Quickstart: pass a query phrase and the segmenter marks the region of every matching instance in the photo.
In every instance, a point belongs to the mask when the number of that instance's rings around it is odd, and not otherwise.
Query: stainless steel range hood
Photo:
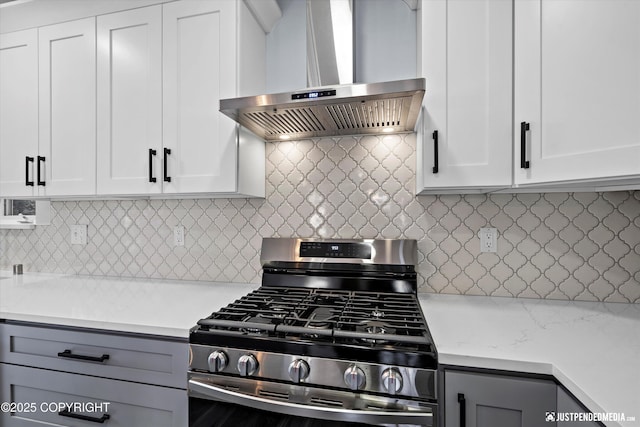
[[[414,130],[425,90],[425,79],[400,80],[380,83],[352,84],[354,74],[353,33],[353,12],[354,2],[350,0],[308,0],[306,6],[306,36],[307,88],[298,91],[221,100],[219,110],[266,141],[329,136],[407,132]]]
[[[219,110],[266,141],[342,135],[376,134],[406,132],[414,130],[425,89],[425,79],[415,79],[378,83],[329,86],[307,89],[301,91],[221,100]]]

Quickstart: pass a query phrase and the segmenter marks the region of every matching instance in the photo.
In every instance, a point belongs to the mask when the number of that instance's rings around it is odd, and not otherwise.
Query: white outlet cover
[[[497,252],[497,228],[481,228],[479,233],[480,239],[480,252],[488,252],[493,253]]]
[[[175,226],[174,229],[174,245],[177,246],[184,246],[184,236],[185,232],[184,230],[184,226]]]
[[[87,230],[88,226],[85,224],[78,224],[74,225],[71,225],[70,230],[70,240],[71,244],[86,245],[87,243],[87,237],[88,233]]]

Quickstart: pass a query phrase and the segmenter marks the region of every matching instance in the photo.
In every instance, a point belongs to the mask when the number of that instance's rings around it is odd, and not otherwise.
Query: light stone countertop
[[[621,423],[624,427],[640,425],[640,304],[602,303],[430,294],[419,294],[420,302],[439,354],[439,362],[443,364],[552,375],[569,390],[593,412],[622,412],[629,416],[635,416],[637,421]],[[97,277],[32,273],[12,277],[10,272],[0,270],[0,319],[6,319],[164,336],[187,339],[189,330],[197,321],[258,287],[254,284]],[[619,427],[618,422],[606,424]]]
[[[616,412],[635,417],[635,422],[606,422],[606,426],[640,426],[640,304],[585,302],[495,297],[484,297],[432,294],[418,294],[421,305],[436,346],[441,364],[464,366],[552,375],[593,412]]]
[[[9,271],[0,272],[0,319],[27,321],[60,325],[175,337],[187,339],[190,330],[198,321],[260,286],[255,284],[103,277],[30,273],[19,276],[11,276]]]

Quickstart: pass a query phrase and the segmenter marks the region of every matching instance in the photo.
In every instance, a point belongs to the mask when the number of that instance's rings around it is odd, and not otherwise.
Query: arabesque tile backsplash
[[[267,144],[267,198],[263,199],[218,199],[78,201],[52,202],[52,224],[31,230],[0,230],[0,268],[23,262],[25,270],[77,274],[259,283],[260,279],[259,251],[262,237],[271,236],[395,238],[418,239],[420,291],[425,292],[640,303],[640,192],[415,196],[415,135],[401,135],[331,138],[317,140]],[[498,254],[480,253],[477,233],[481,227],[498,228]],[[70,245],[69,238],[71,224],[88,224],[89,242],[86,246]],[[173,247],[173,226],[185,226],[185,247]]]

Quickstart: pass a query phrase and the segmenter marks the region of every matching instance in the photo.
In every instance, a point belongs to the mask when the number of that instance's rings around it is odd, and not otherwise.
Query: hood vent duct
[[[219,110],[266,141],[331,136],[409,132],[414,130],[425,89],[425,79],[412,79],[391,82],[347,85],[309,89],[303,92],[285,93],[221,100]]]
[[[353,80],[353,0],[307,0],[306,16],[307,60],[307,84],[311,86],[322,86],[299,91],[221,100],[220,111],[265,140],[270,141],[331,136],[412,132],[415,127],[425,90],[425,80],[421,78],[378,83],[350,84]]]

